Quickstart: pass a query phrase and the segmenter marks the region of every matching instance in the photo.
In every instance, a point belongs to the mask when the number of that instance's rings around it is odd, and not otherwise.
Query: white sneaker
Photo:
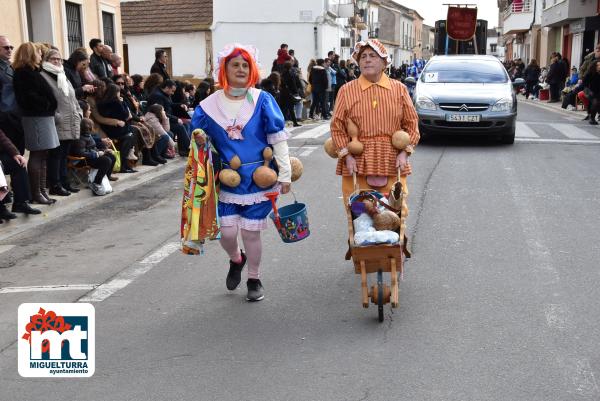
[[[567,105],[566,110],[571,111],[575,110],[575,107],[571,105]]]
[[[91,184],[90,182],[90,188],[95,195],[100,196],[104,196],[106,193],[102,185],[95,184],[93,181]]]
[[[135,151],[133,147],[132,150],[131,148],[127,157],[128,160],[132,160],[137,161],[138,159],[139,158],[135,155]]]

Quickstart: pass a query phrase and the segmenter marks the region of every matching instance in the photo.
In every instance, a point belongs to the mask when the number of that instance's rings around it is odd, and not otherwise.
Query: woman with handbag
[[[127,156],[136,142],[130,122],[132,117],[127,105],[123,101],[120,97],[120,90],[117,85],[108,84],[102,98],[98,100],[96,105],[98,113],[103,117],[117,120],[117,126],[106,125],[101,123],[99,124],[110,139],[114,140],[118,140],[119,146],[121,167],[120,173],[133,173],[138,171],[129,167],[127,163]]]
[[[355,189],[355,179],[360,189],[373,189],[383,193],[388,192],[396,182],[399,174],[405,195],[407,194],[406,177],[412,172],[408,157],[412,153],[420,138],[418,127],[418,117],[407,89],[401,82],[389,78],[384,72],[391,59],[385,47],[376,38],[357,43],[352,57],[358,62],[361,74],[358,79],[347,83],[340,88],[331,125],[331,135],[339,158],[335,174],[342,175],[342,190],[345,201]],[[408,134],[409,141],[400,149],[392,144],[392,134],[402,129]],[[351,126],[356,128],[357,132],[352,133]]]
[[[81,126],[80,130],[81,134],[79,139],[75,141],[71,149],[71,156],[84,157],[87,164],[91,167],[98,170],[92,182],[90,182],[90,188],[95,195],[102,196],[107,193],[101,182],[105,176],[111,181],[111,176],[116,160],[110,149],[102,149],[98,148],[97,144],[93,137],[93,121],[87,118],[83,118],[81,122]]]
[[[255,88],[259,78],[259,71],[256,61],[256,51],[255,47],[231,44],[219,53],[216,74],[223,90],[216,91],[198,105],[192,119],[193,132],[203,131],[216,149],[225,168],[218,174],[221,181],[218,203],[218,214],[220,218],[221,245],[230,258],[226,285],[229,290],[235,290],[240,283],[242,269],[248,263],[247,301],[259,301],[265,298],[259,272],[262,250],[261,231],[267,228],[267,217],[273,207],[266,194],[272,192],[288,193],[291,186],[291,168],[287,143],[288,134],[285,129],[285,120],[275,100],[269,93]],[[240,233],[246,252],[241,251],[237,240]],[[275,157],[279,172],[273,171],[274,164],[271,156]]]
[[[47,81],[42,77],[40,69],[42,58],[41,50],[35,43],[27,42],[20,45],[15,54],[13,65],[15,70],[13,82],[16,100],[22,113],[22,124],[24,132],[25,146],[30,152],[27,168],[29,177],[32,201],[39,204],[52,204],[57,201],[49,197],[46,191],[46,183],[48,150],[57,148],[60,144],[55,122],[55,115],[57,108],[57,101],[51,88]]]

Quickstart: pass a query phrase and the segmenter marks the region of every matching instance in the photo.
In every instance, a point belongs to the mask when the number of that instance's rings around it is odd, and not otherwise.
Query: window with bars
[[[104,44],[108,45],[115,50],[114,21],[114,14],[103,11],[102,14],[103,30]]]
[[[65,2],[66,15],[67,23],[67,35],[70,55],[74,50],[83,46],[82,35],[81,8],[80,4]]]

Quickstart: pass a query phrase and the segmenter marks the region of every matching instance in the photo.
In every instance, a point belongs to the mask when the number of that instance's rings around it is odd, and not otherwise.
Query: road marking
[[[96,288],[100,285],[96,284],[73,284],[69,285],[58,285],[36,286],[14,287],[10,287],[0,288],[0,294],[15,293],[38,292],[68,291],[75,291],[84,290],[88,291]]]
[[[534,138],[520,138],[516,137],[515,140],[516,142],[529,143],[559,143],[570,144],[600,144],[600,140],[588,140],[566,139],[556,139]]]
[[[330,131],[330,127],[329,124],[324,124],[319,126],[303,132],[297,135],[292,137],[292,139],[303,139],[316,138],[321,136],[324,135]]]
[[[562,133],[562,134],[571,139],[579,139],[594,140],[598,140],[598,137],[593,135],[582,129],[570,124],[556,123],[558,124],[552,124],[552,126]]]
[[[522,122],[517,121],[516,124],[516,138],[539,138],[539,135],[534,132],[528,125]]]
[[[132,265],[118,274],[112,279],[94,289],[93,291],[85,295],[77,301],[81,302],[101,302],[129,284],[139,277],[146,273],[168,256],[180,248],[180,242],[171,242],[164,245],[138,263]]]
[[[308,157],[314,150],[318,148],[317,146],[307,146],[304,151],[302,151],[299,155],[299,157]]]

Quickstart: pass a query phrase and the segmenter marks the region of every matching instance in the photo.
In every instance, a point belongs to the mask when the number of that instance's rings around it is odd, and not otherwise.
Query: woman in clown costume
[[[234,169],[241,179],[237,186],[228,186],[221,181],[218,204],[218,209],[221,235],[220,244],[229,256],[229,270],[226,280],[227,290],[235,290],[241,282],[241,275],[244,265],[248,264],[247,301],[261,301],[264,297],[264,290],[260,278],[259,270],[262,250],[261,233],[267,226],[267,217],[271,210],[271,202],[264,194],[271,192],[288,193],[291,185],[291,169],[287,141],[289,135],[285,129],[285,120],[274,98],[268,93],[254,88],[260,77],[257,62],[257,50],[251,46],[232,44],[225,47],[218,55],[218,65],[215,75],[222,89],[217,91],[201,102],[195,110],[192,120],[192,129],[202,129],[219,155],[224,169]],[[254,170],[265,164],[263,153],[266,148],[271,148],[276,165],[271,161],[268,166],[277,171],[277,181],[270,187],[259,186],[253,179]],[[245,251],[241,251],[238,241],[238,233],[241,237]],[[233,162],[236,155],[240,162]]]

